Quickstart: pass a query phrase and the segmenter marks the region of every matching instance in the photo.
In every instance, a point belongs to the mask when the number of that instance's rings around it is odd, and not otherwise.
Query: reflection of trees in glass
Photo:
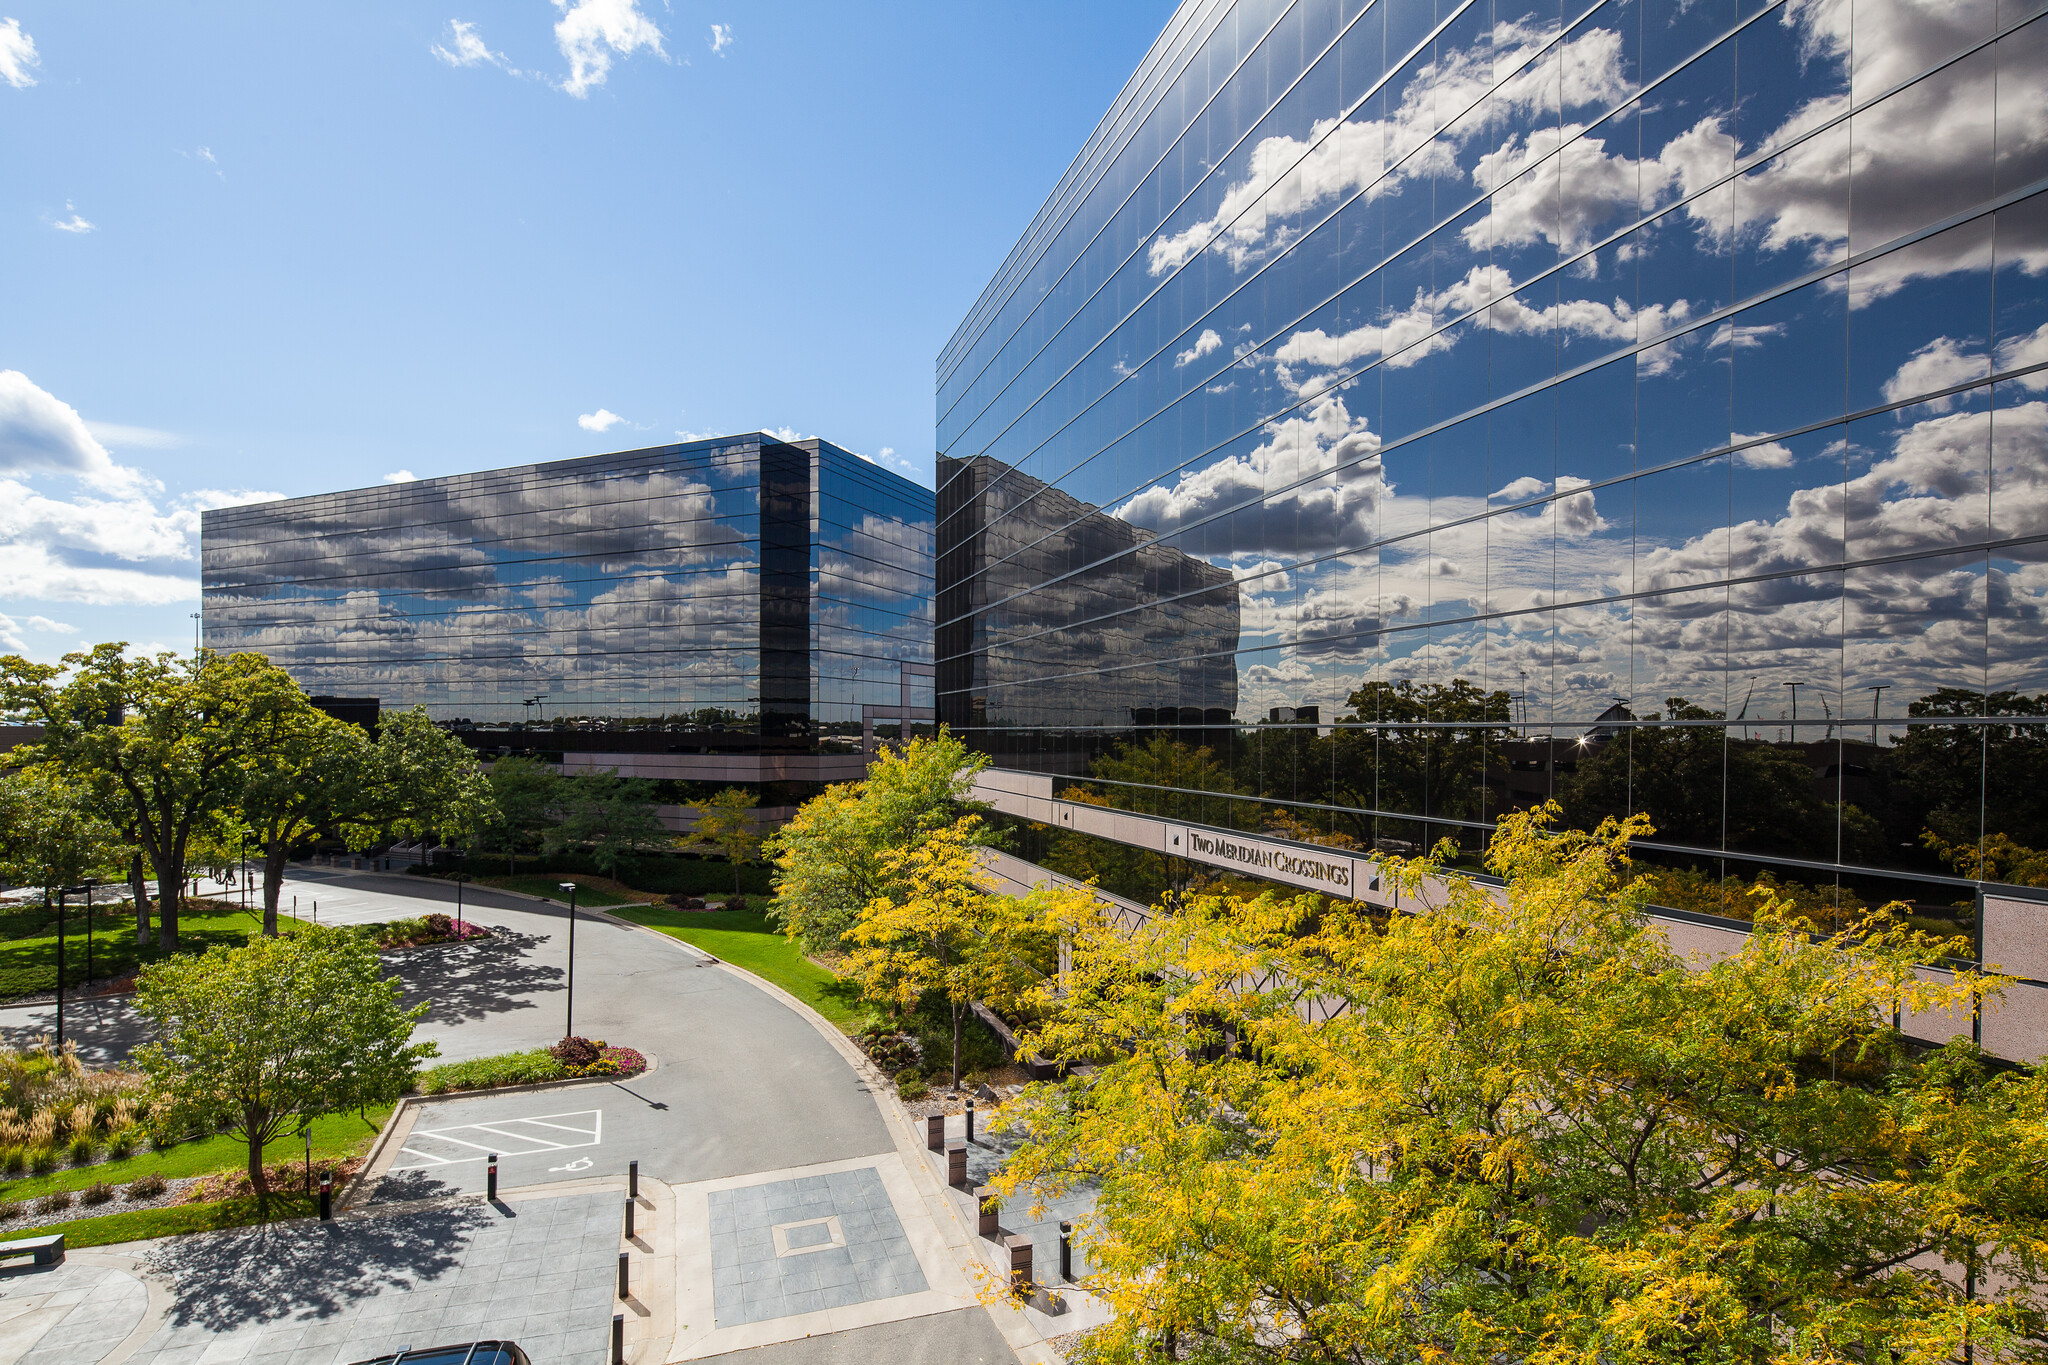
[[[1460,677],[1446,684],[1372,681],[1352,693],[1347,702],[1359,724],[1338,727],[1331,742],[1335,745],[1336,804],[1365,810],[1388,809],[1454,820],[1482,821],[1494,815],[1484,782],[1488,746],[1507,737],[1511,702],[1508,691],[1485,691]],[[1360,814],[1351,833],[1362,843],[1402,840],[1424,848],[1445,835],[1459,839],[1461,831],[1432,826],[1426,821],[1378,821]],[[1464,842],[1480,842],[1465,830]]]
[[[1891,804],[1885,824],[1897,842],[1920,842],[1965,876],[2004,877],[1974,871],[1980,834],[1986,841],[1985,858],[1991,862],[1990,838],[2005,836],[1997,859],[2007,861],[2048,844],[2048,726],[2035,724],[1912,725],[1885,755]],[[1907,714],[1914,719],[2048,716],[2048,694],[2032,697],[2009,691],[1986,693],[1946,687],[1910,703]],[[2020,855],[2010,853],[2012,845],[2024,849]]]
[[[1815,792],[1815,773],[1803,750],[1754,741],[1728,739],[1720,725],[1659,725],[1658,721],[1719,722],[1726,716],[1675,697],[1666,699],[1664,713],[1652,711],[1614,740],[1588,749],[1562,787],[1563,803],[1573,824],[1590,830],[1604,817],[1648,812],[1660,841],[1710,848],[1727,848],[1810,857],[1820,851],[1833,854],[1833,808]]]
[[[1090,776],[1105,780],[1099,787],[1070,787],[1058,793],[1061,799],[1116,809],[1130,810],[1231,829],[1243,804],[1227,798],[1246,794],[1210,747],[1190,745],[1165,735],[1154,735],[1143,741],[1124,744],[1091,764]],[[1169,892],[1186,892],[1208,875],[1202,867],[1187,860],[1063,830],[1052,838],[1045,862],[1051,869],[1082,880],[1094,879],[1105,891],[1149,902]],[[1190,792],[1216,793],[1212,796],[1194,796]]]

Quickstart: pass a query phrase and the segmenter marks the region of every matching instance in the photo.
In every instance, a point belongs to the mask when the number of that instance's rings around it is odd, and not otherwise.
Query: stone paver
[[[536,1362],[597,1365],[606,1360],[619,1250],[619,1209],[616,1195],[606,1193],[523,1199],[501,1210],[475,1204],[318,1225],[298,1223],[167,1243],[151,1254],[147,1268],[170,1283],[175,1301],[167,1320],[131,1358],[133,1365],[339,1365],[398,1350],[495,1337],[517,1340]]]
[[[715,1319],[719,1327],[758,1322],[922,1292],[929,1286],[876,1170],[863,1168],[709,1193]]]
[[[100,1360],[140,1325],[148,1305],[148,1289],[139,1278],[120,1269],[72,1260],[54,1267],[17,1267],[0,1274],[0,1359],[24,1365],[70,1365]]]

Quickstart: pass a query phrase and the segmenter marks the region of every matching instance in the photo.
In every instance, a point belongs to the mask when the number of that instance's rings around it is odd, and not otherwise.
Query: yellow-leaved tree
[[[975,840],[982,821],[970,813],[912,843],[885,851],[881,858],[887,875],[898,883],[898,893],[871,898],[844,938],[856,946],[841,966],[869,998],[908,1013],[932,993],[946,1000],[952,1020],[952,1085],[959,1086],[961,1041],[965,1019],[976,1000],[1003,1012],[1048,978],[1055,964],[1059,934],[1087,917],[1088,896],[1047,886],[1022,899],[994,892]]]
[[[1009,1194],[1094,1186],[1099,1201],[1081,1229],[1087,1279],[1118,1311],[1079,1351],[1092,1362],[1179,1358],[1219,1362],[1571,1362],[1881,1362],[1892,1365],[2040,1357],[2048,1254],[2048,1077],[1989,1064],[1964,1036],[1934,1050],[1907,1044],[1893,1026],[1894,1010],[1959,1008],[1996,980],[1921,981],[1914,969],[1960,950],[1872,913],[1845,932],[1822,936],[1760,896],[1747,946],[1723,961],[1687,965],[1644,917],[1626,846],[1649,828],[1640,818],[1587,833],[1548,830],[1554,810],[1505,817],[1487,860],[1504,887],[1476,885],[1424,860],[1395,867],[1411,898],[1444,886],[1429,913],[1392,915],[1310,900],[1194,898],[1133,933],[1078,922],[1065,993],[1041,985],[1026,1047],[1092,1071],[1029,1090],[1002,1115],[1022,1142],[997,1183]]]

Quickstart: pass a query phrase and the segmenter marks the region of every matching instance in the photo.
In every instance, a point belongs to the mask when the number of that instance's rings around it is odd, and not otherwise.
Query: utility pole
[[[1878,723],[1880,711],[1881,692],[1892,685],[1881,684],[1873,685],[1866,689],[1873,691],[1873,699],[1871,741],[1874,749],[1879,745]]]
[[[1798,721],[1797,702],[1797,688],[1804,684],[1800,682],[1788,682],[1784,684],[1791,691],[1791,717],[1790,742],[1798,743],[1797,725]]]

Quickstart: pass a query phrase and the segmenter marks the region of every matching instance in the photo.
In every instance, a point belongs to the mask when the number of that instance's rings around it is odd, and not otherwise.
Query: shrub
[[[27,1150],[17,1144],[9,1144],[0,1155],[0,1166],[8,1176],[19,1176],[27,1168]]]
[[[586,1067],[598,1060],[601,1054],[601,1044],[579,1036],[568,1036],[548,1049],[551,1056],[563,1066],[573,1068]]]
[[[445,913],[429,913],[425,918],[425,927],[429,935],[436,938],[452,936],[454,931],[454,922],[452,917]]]
[[[27,1163],[31,1171],[38,1175],[47,1174],[55,1170],[59,1162],[59,1153],[54,1146],[45,1145],[36,1147],[30,1152]]]
[[[69,1209],[73,1202],[73,1195],[67,1191],[58,1191],[44,1196],[36,1200],[34,1206],[35,1212],[41,1215],[49,1215]]]
[[[527,1052],[505,1054],[429,1068],[420,1074],[417,1084],[420,1093],[431,1095],[455,1091],[544,1082],[563,1079],[570,1073],[543,1048]]]
[[[914,1068],[907,1068],[895,1077],[898,1095],[905,1100],[916,1100],[924,1098],[929,1092],[929,1086],[923,1074]]]
[[[643,1054],[632,1048],[606,1046],[603,1052],[603,1061],[612,1065],[614,1070],[609,1073],[627,1077],[639,1075],[647,1069],[647,1061]]]
[[[118,1159],[131,1156],[139,1145],[140,1136],[139,1130],[131,1124],[116,1129],[109,1135],[107,1149],[110,1156]]]
[[[915,1067],[922,1062],[922,1050],[917,1039],[910,1035],[883,1029],[874,1029],[857,1035],[855,1041],[885,1073],[894,1074],[902,1070]]]
[[[126,1197],[131,1200],[139,1200],[155,1198],[163,1193],[168,1185],[161,1175],[152,1173],[145,1175],[130,1183],[127,1188]]]
[[[98,1181],[86,1187],[80,1194],[81,1203],[91,1206],[107,1203],[115,1197],[115,1188],[105,1181]]]
[[[668,902],[673,908],[684,910],[706,910],[706,901],[700,897],[678,892],[669,895]]]
[[[24,1207],[23,1201],[9,1199],[0,1201],[0,1221],[6,1221],[20,1216]]]
[[[98,1144],[90,1132],[81,1132],[72,1138],[68,1145],[68,1154],[72,1164],[81,1166],[91,1163],[97,1154]]]

